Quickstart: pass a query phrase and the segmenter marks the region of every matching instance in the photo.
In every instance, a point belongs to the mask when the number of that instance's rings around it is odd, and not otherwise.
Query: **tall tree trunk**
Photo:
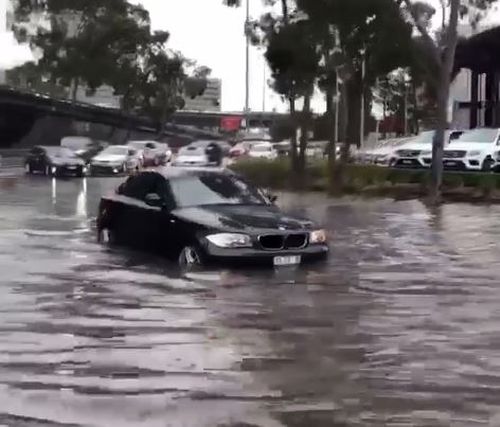
[[[71,94],[71,98],[72,102],[76,102],[78,93],[79,85],[80,80],[79,77],[75,77],[72,81]]]
[[[335,118],[334,95],[335,89],[330,83],[326,90],[326,115],[328,126],[328,144],[327,148],[328,164],[328,170],[332,173],[335,166],[336,158],[336,129],[337,123],[335,122]]]
[[[281,0],[282,11],[284,24],[287,25],[288,25],[289,21],[289,12],[288,7],[287,0]]]
[[[299,176],[301,180],[300,182],[303,183],[304,182],[304,178],[306,166],[306,151],[308,142],[309,134],[309,125],[310,119],[311,103],[312,91],[304,95],[304,103],[302,113],[301,127],[301,131],[299,155]]]
[[[298,153],[297,146],[297,135],[296,112],[295,99],[293,96],[289,98],[290,112],[290,119],[292,126],[293,132],[292,132],[290,152],[292,174],[297,170],[298,164],[297,151]]]
[[[458,38],[457,29],[459,14],[460,0],[451,0],[450,5],[450,19],[447,34],[445,35],[447,42],[445,53],[440,65],[440,74],[437,101],[437,115],[438,121],[436,130],[433,141],[433,154],[431,170],[431,187],[429,193],[431,203],[436,204],[440,202],[443,171],[443,159],[445,131],[448,125],[448,106],[450,90],[451,76],[453,69],[456,49]]]
[[[340,157],[340,161],[337,161],[335,167],[331,176],[330,189],[333,194],[339,194],[342,192],[345,185],[345,165],[347,162],[349,155],[350,146],[349,141],[349,137],[347,133],[347,123],[350,119],[349,114],[349,105],[347,81],[344,81],[340,86],[340,101],[338,105],[341,107],[342,126],[338,135],[342,135],[342,141]]]

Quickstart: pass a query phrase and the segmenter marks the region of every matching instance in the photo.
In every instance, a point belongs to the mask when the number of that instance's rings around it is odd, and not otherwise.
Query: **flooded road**
[[[0,179],[0,426],[190,426],[199,427],[304,426],[500,426],[497,393],[500,389],[500,253],[498,244],[500,207],[449,205],[432,211],[418,202],[344,200],[330,201],[318,195],[280,197],[280,204],[289,211],[302,213],[326,225],[333,235],[331,258],[327,263],[294,271],[217,271],[183,276],[163,259],[122,249],[109,250],[96,244],[92,228],[100,194],[113,189],[116,179],[53,180],[42,178]]]

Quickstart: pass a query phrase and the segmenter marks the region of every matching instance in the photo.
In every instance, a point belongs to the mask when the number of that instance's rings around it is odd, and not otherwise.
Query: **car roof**
[[[194,167],[168,166],[164,166],[166,167],[150,169],[143,171],[143,173],[156,173],[162,175],[164,178],[169,179],[181,178],[183,177],[201,175],[211,174],[224,175],[238,175],[230,169],[215,167]]]
[[[108,149],[113,148],[117,148],[130,149],[134,147],[130,147],[126,145],[111,145],[106,148]]]
[[[68,147],[62,146],[48,146],[38,145],[33,147],[34,148],[40,149],[48,151],[54,151],[52,152],[64,150],[65,151],[71,151]]]

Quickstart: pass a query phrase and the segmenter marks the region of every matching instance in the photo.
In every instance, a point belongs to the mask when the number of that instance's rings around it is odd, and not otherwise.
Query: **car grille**
[[[268,250],[297,249],[300,249],[306,246],[307,242],[307,234],[303,233],[295,233],[297,234],[283,235],[264,235],[259,237],[259,241],[263,249]]]
[[[398,156],[403,157],[417,157],[420,155],[421,151],[417,150],[398,150],[397,153]]]
[[[112,174],[114,173],[114,169],[120,169],[115,166],[105,165],[99,164],[93,164],[91,167],[91,172],[94,174]]]
[[[444,158],[453,158],[451,159],[461,158],[465,157],[465,156],[467,152],[465,151],[454,151],[448,150],[444,152]]]

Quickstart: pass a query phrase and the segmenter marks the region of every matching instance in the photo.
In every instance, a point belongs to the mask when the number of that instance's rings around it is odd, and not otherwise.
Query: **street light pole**
[[[250,68],[250,0],[246,0],[246,19],[245,24],[246,46],[246,72],[245,79],[246,77],[245,86],[245,113],[246,127],[248,132],[249,125],[248,120],[250,107],[249,104],[250,78],[250,71],[249,66]]]
[[[365,51],[363,48],[362,55],[362,62],[361,67],[362,65],[361,76],[361,97],[360,101],[361,105],[360,118],[360,148],[363,148],[364,143],[365,123],[365,104],[364,83],[366,71],[366,64]]]

